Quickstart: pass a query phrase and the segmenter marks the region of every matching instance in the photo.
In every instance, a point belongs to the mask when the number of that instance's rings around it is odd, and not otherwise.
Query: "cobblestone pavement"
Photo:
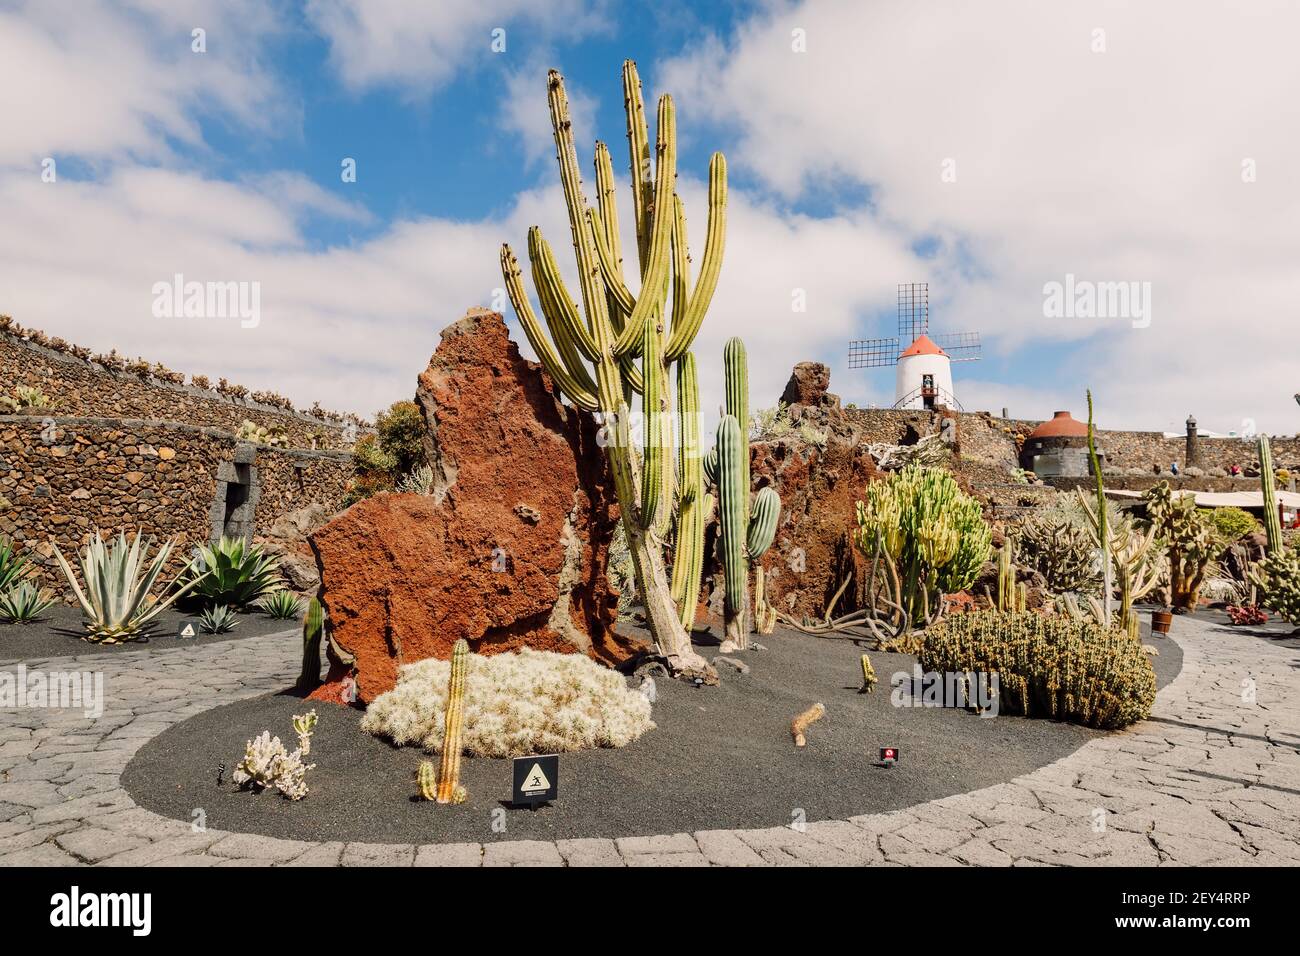
[[[84,667],[104,669],[107,702],[102,718],[89,720],[76,710],[0,709],[0,865],[556,865],[694,866],[699,865],[1123,865],[1300,864],[1300,652],[1262,640],[1217,631],[1207,622],[1178,618],[1174,635],[1185,651],[1183,673],[1160,693],[1151,720],[1089,743],[1070,756],[1011,782],[901,810],[791,828],[706,831],[612,840],[523,841],[419,846],[300,842],[216,831],[194,832],[191,825],[140,809],[120,786],[119,774],[139,746],[169,726],[208,708],[287,686],[296,675],[297,642],[282,634],[164,653],[128,652],[85,660]],[[75,670],[75,659],[25,662],[28,669]]]

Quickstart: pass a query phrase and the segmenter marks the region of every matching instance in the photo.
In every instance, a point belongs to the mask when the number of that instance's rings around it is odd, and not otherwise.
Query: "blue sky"
[[[568,81],[584,168],[596,135],[606,140],[625,176],[620,63],[637,59],[648,97],[670,90],[678,101],[681,180],[694,247],[703,231],[702,183],[714,148],[728,154],[731,194],[728,252],[715,304],[697,345],[708,405],[723,340],[738,333],[749,343],[755,404],[771,404],[798,359],[831,363],[833,390],[859,404],[892,402],[892,375],[844,368],[848,339],[893,334],[896,283],[929,280],[935,329],[983,333],[985,359],[956,367],[956,394],[968,406],[1034,418],[1081,405],[1085,386],[1096,390],[1103,425],[1176,429],[1190,410],[1207,428],[1296,431],[1300,364],[1287,338],[1300,288],[1294,268],[1300,137],[1277,117],[1291,115],[1298,71],[1282,39],[1300,12],[1286,4],[1249,0],[1226,15],[1215,2],[1127,4],[1090,0],[1062,8],[1011,0],[975,9],[958,2],[680,3],[490,0],[466,3],[87,0],[73,17],[42,3],[0,2],[0,104],[11,134],[0,148],[0,193],[11,227],[0,241],[0,307],[23,323],[81,342],[363,413],[409,394],[441,328],[500,288],[495,251],[503,239],[520,250],[529,224],[564,238],[546,111],[545,69],[559,67]],[[188,278],[260,282],[264,317],[257,328],[150,316],[150,287],[180,271]],[[1065,279],[1150,286],[1150,316],[1048,315],[1044,289]],[[357,182],[340,181],[342,158],[357,160]],[[206,53],[189,50],[194,27],[206,29]],[[57,183],[38,178],[45,159],[57,161]],[[493,29],[505,30],[506,50],[492,51]],[[793,292],[803,291],[808,311],[792,312]]]

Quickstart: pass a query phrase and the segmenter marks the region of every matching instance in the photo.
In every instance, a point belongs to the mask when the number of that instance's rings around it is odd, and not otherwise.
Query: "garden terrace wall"
[[[55,402],[54,412],[62,416],[97,417],[105,413],[154,420],[166,420],[221,429],[234,434],[246,419],[262,426],[283,428],[289,445],[306,449],[315,446],[324,449],[350,448],[344,434],[346,423],[325,420],[249,401],[236,400],[209,389],[142,378],[131,373],[108,370],[98,364],[6,334],[0,332],[0,382],[8,395],[17,384],[38,387]]]
[[[62,577],[53,558],[51,538],[68,557],[95,527],[108,532],[137,529],[161,539],[179,538],[171,570],[177,569],[196,543],[210,541],[228,518],[231,530],[263,532],[280,515],[316,503],[333,513],[340,510],[351,473],[350,454],[338,451],[306,451],[251,445],[222,430],[155,420],[57,417],[0,416],[0,533],[15,540],[39,566],[46,581],[62,590]],[[226,509],[226,484],[242,484],[245,498],[240,509]]]

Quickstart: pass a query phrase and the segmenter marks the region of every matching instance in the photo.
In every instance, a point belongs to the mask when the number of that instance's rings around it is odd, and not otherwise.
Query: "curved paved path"
[[[1151,720],[1089,743],[1067,758],[1007,783],[899,811],[789,828],[708,831],[614,840],[525,841],[427,846],[301,842],[215,831],[203,832],[138,807],[120,786],[119,774],[140,745],[167,727],[211,707],[285,687],[297,673],[297,641],[278,635],[167,652],[129,652],[85,660],[82,667],[104,669],[107,704],[102,718],[89,720],[78,711],[0,709],[0,865],[60,864],[157,865],[887,865],[1124,865],[1300,864],[1300,651],[1217,629],[1205,622],[1179,617],[1174,632],[1185,653],[1182,674],[1160,693]],[[26,662],[28,669],[73,670],[76,658]]]

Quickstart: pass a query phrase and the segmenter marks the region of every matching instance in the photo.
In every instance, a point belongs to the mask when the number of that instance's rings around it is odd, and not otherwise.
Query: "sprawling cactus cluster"
[[[232,781],[242,789],[250,789],[258,793],[273,786],[285,797],[294,801],[303,799],[309,792],[305,779],[307,771],[314,769],[315,764],[304,764],[302,749],[288,752],[278,736],[272,737],[269,731],[264,731],[260,736],[247,742],[244,756],[232,773]]]
[[[1063,592],[1094,593],[1100,589],[1100,567],[1097,556],[1097,543],[1088,531],[1067,521],[1044,516],[1032,518],[1021,526],[1016,538],[1014,559],[1019,566],[1038,571],[1052,591]]]
[[[1149,715],[1156,693],[1155,674],[1139,643],[1123,628],[1101,628],[1094,622],[1028,612],[979,611],[949,617],[931,629],[919,656],[921,665],[926,671],[998,673],[999,712],[1056,718],[1104,729],[1124,727]]]
[[[889,600],[898,605],[912,627],[923,628],[941,615],[943,595],[969,588],[991,552],[991,528],[984,522],[979,502],[960,491],[953,476],[943,469],[910,466],[868,486],[866,500],[858,503],[856,544],[869,558],[883,553],[896,570],[896,594],[889,595]]]
[[[1222,545],[1208,517],[1198,510],[1191,496],[1174,497],[1167,482],[1162,482],[1147,491],[1144,496],[1147,512],[1143,527],[1151,531],[1164,544],[1169,567],[1170,601],[1173,607],[1193,611],[1197,606],[1201,586],[1210,565],[1222,551]]]
[[[1260,476],[1266,532],[1268,540],[1268,554],[1251,572],[1251,579],[1261,594],[1261,604],[1277,613],[1289,623],[1300,625],[1300,552],[1287,549],[1283,540],[1274,481],[1274,474],[1269,439],[1265,436],[1259,439],[1259,451],[1261,466]]]
[[[508,244],[501,248],[501,265],[508,294],[530,343],[561,391],[580,409],[602,414],[620,511],[649,628],[667,665],[679,676],[716,682],[713,668],[691,648],[687,630],[698,594],[698,567],[702,567],[703,485],[690,457],[698,458],[698,437],[685,434],[676,468],[673,459],[673,400],[669,372],[677,364],[677,400],[684,414],[699,407],[689,350],[713,296],[721,265],[725,237],[726,163],[720,152],[711,158],[706,243],[697,280],[692,287],[683,205],[676,191],[676,135],[674,102],[667,94],[659,99],[653,161],[641,84],[634,63],[626,61],[623,76],[640,292],[633,295],[624,279],[612,164],[608,147],[597,142],[595,153],[596,206],[589,206],[583,191],[564,82],[558,71],[548,74],[549,105],[580,286],[581,314],[566,286],[550,245],[536,226],[528,231],[528,255],[546,328],[538,319],[526,291],[519,263]],[[640,394],[646,417],[641,452],[633,446],[628,418],[634,394]],[[664,562],[665,535],[675,525],[678,536],[675,563],[686,562],[670,586]]]

